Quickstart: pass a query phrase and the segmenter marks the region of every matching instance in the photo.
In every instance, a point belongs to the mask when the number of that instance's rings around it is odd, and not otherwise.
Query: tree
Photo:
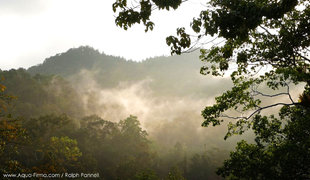
[[[207,155],[207,153],[202,153],[201,155],[199,154],[194,154],[192,158],[191,157],[191,161],[188,172],[185,176],[189,179],[199,180],[200,179],[217,179],[220,177],[215,177],[215,175],[213,175],[214,169],[213,171],[212,165],[210,159]]]
[[[216,172],[225,177],[230,177],[230,179],[310,179],[310,153],[309,149],[310,145],[309,137],[310,133],[310,117],[309,108],[304,108],[300,105],[292,107],[286,106],[282,108],[279,114],[280,118],[269,117],[270,121],[269,122],[267,117],[257,116],[254,119],[253,130],[256,135],[256,144],[250,144],[244,141],[238,143],[235,151],[231,152],[230,159],[225,161],[223,166]]]
[[[79,149],[77,145],[77,141],[65,136],[61,137],[51,137],[48,142],[43,145],[41,150],[39,151],[43,152],[43,157],[42,161],[38,167],[34,167],[32,168],[38,172],[46,172],[44,173],[53,172],[67,172],[71,169],[76,170],[76,168],[73,168],[78,166],[78,158],[82,156],[82,154]]]
[[[118,178],[123,179],[128,179],[133,178],[138,173],[142,171],[146,171],[148,168],[152,167],[154,159],[154,154],[151,150],[150,146],[150,142],[147,138],[147,132],[140,127],[140,123],[136,116],[129,116],[129,117],[119,122],[118,125],[120,132],[118,136],[114,137],[114,145],[120,150],[115,150],[119,155],[115,158],[120,158],[116,171],[118,174]],[[120,143],[116,145],[115,142]]]
[[[186,180],[183,176],[181,171],[178,167],[175,167],[171,168],[166,178],[166,180]]]
[[[90,172],[98,172],[104,179],[156,179],[156,174],[152,170],[154,167],[154,162],[155,156],[151,148],[150,143],[147,137],[147,133],[141,128],[137,117],[131,116],[117,123],[105,120],[95,115],[85,117],[81,120],[80,127],[73,135],[74,139],[77,139],[80,149],[83,154],[81,158],[81,163],[83,165],[83,171]]]
[[[21,172],[25,171],[24,166],[18,161],[17,157],[20,147],[25,144],[23,143],[28,139],[25,133],[25,129],[22,128],[19,123],[18,124],[19,119],[13,118],[11,114],[7,112],[11,102],[15,98],[4,93],[6,86],[0,84],[0,162],[1,160],[0,168],[0,172],[3,173]]]
[[[266,126],[278,121],[273,117],[262,116],[261,112],[268,108],[281,107],[285,109],[302,109],[307,118],[310,105],[310,60],[309,56],[310,36],[310,3],[305,0],[254,0],[250,1],[240,0],[210,0],[198,17],[193,19],[191,27],[196,35],[196,40],[182,28],[177,29],[177,37],[171,36],[167,37],[166,42],[171,48],[171,54],[179,54],[190,51],[196,48],[200,48],[201,58],[207,64],[200,69],[202,74],[210,74],[214,76],[221,76],[225,74],[230,74],[233,85],[232,89],[217,97],[214,105],[206,107],[202,112],[204,119],[202,126],[219,125],[225,120],[229,120],[227,138],[234,134],[241,134],[248,129],[253,129],[258,132],[266,131],[262,123]],[[151,12],[156,8],[165,9],[176,8],[186,1],[173,0],[169,1],[151,0],[141,0],[138,5],[131,6],[127,0],[117,0],[113,5],[114,12],[118,12],[115,22],[119,26],[126,29],[135,23],[143,22],[147,30],[153,29],[154,23],[150,21]],[[238,144],[236,153],[231,153],[231,162],[238,162],[233,159],[239,152],[240,156],[249,157],[247,152],[263,147],[268,148],[274,143],[269,140],[260,145],[249,145],[243,141]],[[298,101],[292,98],[290,90],[292,85],[301,84],[305,87]],[[213,37],[212,43],[216,40],[223,40],[223,43],[214,43],[211,48],[205,49],[201,45],[207,37]],[[223,176],[227,176],[226,172],[233,172],[234,167],[238,168],[238,164],[227,165],[230,161],[226,161],[224,171],[219,171]],[[287,156],[298,156],[298,159],[303,159],[304,154],[300,153],[295,154],[292,149],[287,149],[286,154],[277,153],[283,158]],[[295,170],[291,175],[300,171],[309,175],[310,171],[302,171],[310,166],[302,160],[305,167],[292,166]],[[276,98],[279,97],[286,97],[287,101],[282,102],[275,100],[270,100],[262,102],[264,98]],[[275,129],[271,129],[268,137],[272,139],[276,135],[282,134]],[[305,138],[309,141],[310,135],[302,130],[302,126],[296,126]],[[285,171],[285,166],[278,165],[276,171]],[[298,147],[300,142],[290,141],[292,147]],[[267,94],[265,89],[278,90],[273,94]],[[257,155],[257,162],[263,161],[265,156]],[[263,177],[252,174],[251,178],[259,179]],[[288,137],[278,141],[284,143],[289,141]],[[247,178],[246,174],[239,174],[238,178]],[[251,165],[251,161],[242,161],[247,165]],[[297,115],[289,111],[289,116]],[[261,135],[260,132],[256,134],[258,139]],[[305,148],[309,148],[309,144],[304,144]],[[301,119],[295,118],[295,121],[302,121]],[[239,166],[244,170],[248,168]],[[255,123],[262,124],[258,127]],[[264,92],[260,86],[264,86]],[[272,155],[275,151],[269,151]],[[257,172],[254,167],[253,173]],[[284,89],[284,92],[278,92]]]

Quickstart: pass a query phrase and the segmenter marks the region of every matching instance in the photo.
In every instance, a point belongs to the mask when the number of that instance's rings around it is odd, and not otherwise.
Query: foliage
[[[17,119],[12,117],[12,115],[6,112],[8,104],[10,102],[11,96],[5,95],[2,89],[1,96],[1,107],[0,126],[0,157],[1,163],[0,168],[0,172],[3,173],[31,172],[31,170],[35,170],[37,172],[65,172],[68,165],[74,163],[71,161],[77,161],[77,157],[82,156],[77,146],[77,142],[67,137],[51,137],[49,141],[47,139],[43,140],[45,134],[49,134],[47,133],[56,130],[51,127],[45,128],[41,125],[48,122],[49,118],[45,118],[46,122],[44,121],[38,127],[33,124],[26,126],[22,126],[23,119]],[[43,157],[42,162],[38,162],[33,163],[34,160],[38,160],[37,153],[39,152],[43,153]],[[29,133],[28,129],[35,129],[42,132],[39,133]],[[38,163],[42,165],[37,166]],[[4,87],[6,86],[2,85],[0,86]]]
[[[83,125],[80,130],[76,134],[76,139],[82,143],[81,150],[93,157],[99,172],[107,179],[115,179],[119,178],[124,179],[130,179],[136,176],[144,176],[142,172],[148,172],[147,169],[152,167],[152,162],[154,158],[154,155],[149,146],[149,142],[146,137],[147,136],[146,132],[141,129],[139,122],[136,117],[132,116],[120,121],[118,124],[103,120],[97,116],[89,116],[82,120]],[[88,168],[87,168],[87,170],[93,170]],[[151,177],[153,175],[147,174]]]
[[[185,179],[182,174],[182,173],[179,169],[178,167],[173,167],[169,172],[167,178],[166,176],[166,180],[185,180]]]
[[[191,165],[190,165],[187,173],[186,174],[187,179],[216,179],[216,178],[213,174],[214,169],[210,163],[211,163],[210,156],[209,158],[207,153],[203,153],[201,154],[194,154],[191,159]]]
[[[40,172],[47,172],[45,173],[52,172],[66,172],[71,168],[78,165],[78,158],[82,156],[82,154],[79,149],[77,145],[77,141],[69,138],[70,137],[65,136],[63,137],[51,137],[49,141],[46,143],[39,149],[43,154],[42,164],[38,167],[34,167],[33,169]]]
[[[16,158],[19,153],[20,148],[24,143],[27,139],[25,132],[25,128],[24,130],[18,123],[18,119],[14,119],[7,111],[9,105],[14,97],[4,94],[6,87],[2,84],[0,84],[0,139],[0,162],[1,160],[0,168],[0,172],[3,173],[15,171],[16,172],[20,172],[24,171],[24,168],[20,162]]]
[[[134,179],[139,180],[155,180],[159,179],[156,174],[153,170],[146,170],[141,172],[140,172],[135,175]]]
[[[198,155],[194,155],[192,163],[187,164],[186,152],[181,144],[177,143],[171,153],[161,158],[157,156],[155,152],[151,147],[151,142],[147,138],[147,132],[141,129],[139,122],[135,116],[131,116],[117,123],[104,120],[95,115],[89,116],[80,120],[80,127],[72,126],[76,120],[64,115],[47,115],[36,118],[32,118],[26,121],[22,127],[26,132],[28,138],[27,143],[15,147],[17,154],[12,153],[8,157],[9,152],[4,152],[1,157],[6,157],[11,163],[16,162],[15,168],[6,164],[2,164],[6,167],[12,167],[2,172],[17,172],[16,168],[23,172],[35,172],[39,173],[62,172],[98,172],[102,178],[113,179],[148,179],[150,180],[168,178],[166,179],[178,179],[187,177],[195,179],[195,173],[204,174],[198,177],[214,177],[213,173],[209,170],[216,168],[211,166],[199,167],[200,162],[196,162]],[[203,155],[202,163],[210,164],[206,154]]]
[[[235,151],[230,153],[230,159],[224,162],[224,166],[219,169],[217,173],[225,177],[230,177],[230,179],[309,179],[310,165],[310,154],[309,149],[310,145],[309,136],[309,131],[310,125],[309,120],[310,116],[309,109],[301,106],[292,107],[284,106],[281,110],[279,119],[272,117],[268,118],[265,116],[256,115],[253,129],[256,135],[256,144],[250,144],[244,141],[239,142]]]
[[[56,136],[64,136],[67,134],[69,134],[76,129],[77,129],[77,123],[72,119],[66,115],[64,114],[60,115],[56,115],[53,114],[49,115],[41,116],[37,118],[24,119],[23,123],[23,127],[27,129],[28,135],[33,138],[38,138],[38,140],[42,142],[49,141],[51,137]]]
[[[309,81],[307,50],[305,49],[309,46],[308,31],[309,7],[309,5],[303,1],[296,1],[261,3],[255,1],[250,3],[242,2],[242,1],[230,4],[225,1],[221,2],[211,1],[212,5],[219,9],[207,11],[208,15],[207,27],[213,27],[206,33],[212,35],[211,31],[214,30],[219,36],[226,39],[225,45],[214,47],[208,52],[202,49],[201,59],[205,61],[213,64],[211,68],[203,67],[202,70],[205,74],[221,75],[220,71],[226,71],[232,63],[236,63],[237,69],[230,74],[234,84],[233,89],[216,98],[217,104],[206,108],[202,113],[205,119],[204,125],[206,126],[210,123],[216,124],[220,124],[219,119],[224,116],[224,112],[229,109],[238,109],[243,112],[251,110],[255,113],[267,108],[280,105],[285,105],[285,103],[278,103],[261,107],[261,101],[254,96],[258,95],[267,96],[254,90],[259,84],[266,83],[269,88],[274,89],[278,89],[281,87],[289,87],[289,82],[297,83]],[[256,75],[261,67],[268,67],[272,69],[260,76]],[[239,127],[246,124],[240,121],[251,119],[253,113],[244,118],[238,118]],[[298,104],[291,98],[289,89],[286,94],[291,103],[286,103],[286,105],[293,105]],[[235,18],[234,25],[225,23],[230,18]],[[304,8],[297,8],[297,6],[304,6]],[[245,20],[241,20],[242,16]]]

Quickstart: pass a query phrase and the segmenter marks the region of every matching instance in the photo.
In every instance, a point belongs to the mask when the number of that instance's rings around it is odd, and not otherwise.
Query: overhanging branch
[[[267,105],[269,106],[260,107],[253,112],[248,116],[247,117],[237,116],[230,116],[223,114],[219,117],[222,117],[232,119],[241,119],[248,120],[256,114],[261,112],[262,110],[270,108],[277,106],[290,106],[299,104],[301,103],[274,103],[276,104]]]

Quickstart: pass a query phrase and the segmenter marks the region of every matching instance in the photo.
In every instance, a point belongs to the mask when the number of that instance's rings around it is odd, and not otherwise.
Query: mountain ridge
[[[74,84],[78,84],[81,78],[85,77],[85,71],[102,89],[116,87],[123,82],[130,82],[134,83],[148,79],[155,81],[150,85],[152,90],[157,94],[164,94],[169,96],[174,95],[188,95],[189,91],[192,94],[204,94],[208,90],[217,91],[212,80],[213,78],[209,76],[204,76],[199,73],[201,68],[204,64],[199,59],[199,53],[194,53],[177,56],[164,56],[151,58],[138,62],[104,54],[89,46],[82,46],[78,48],[72,48],[65,52],[57,54],[48,58],[41,64],[31,67],[27,70],[30,74],[59,75],[70,81]]]
[[[186,63],[187,65],[192,64],[201,66],[203,64],[199,61],[191,61],[190,63],[183,61],[189,58],[193,58],[192,53],[190,56],[179,56],[163,56],[148,58],[144,60],[140,61],[127,60],[124,58],[105,54],[100,52],[92,47],[88,46],[81,46],[77,48],[71,48],[65,52],[56,54],[45,59],[43,63],[29,67],[27,71],[32,74],[38,73],[45,74],[59,74],[67,75],[71,73],[65,73],[59,68],[67,68],[68,65],[72,70],[78,65],[82,66],[85,69],[90,69],[97,65],[101,65],[105,63],[114,63],[115,65],[126,64],[133,64],[138,65],[145,64],[146,66],[150,64],[154,65],[155,64],[161,63],[166,60],[171,60],[175,61],[177,59],[178,63]],[[198,55],[195,54],[195,59],[199,60],[198,59]],[[53,66],[50,70],[48,66]],[[185,58],[181,58],[183,57],[187,57]]]

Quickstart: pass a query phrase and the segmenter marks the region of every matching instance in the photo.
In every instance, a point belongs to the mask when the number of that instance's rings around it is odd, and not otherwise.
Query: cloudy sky
[[[165,43],[165,37],[171,35],[175,34],[175,28],[183,26],[189,28],[189,24],[193,17],[198,15],[202,6],[199,0],[190,0],[182,5],[177,11],[168,12],[166,11],[155,11],[151,18],[155,23],[155,28],[153,32],[144,33],[144,27],[141,25],[137,25],[127,31],[117,28],[114,22],[114,15],[112,9],[112,4],[115,0],[0,0],[0,20],[1,24],[0,35],[0,69],[4,70],[14,68],[22,67],[27,68],[33,65],[43,62],[45,58],[65,51],[73,47],[78,47],[82,45],[89,45],[100,51],[110,55],[115,55],[138,61],[146,58],[165,54],[169,54],[169,48]]]

